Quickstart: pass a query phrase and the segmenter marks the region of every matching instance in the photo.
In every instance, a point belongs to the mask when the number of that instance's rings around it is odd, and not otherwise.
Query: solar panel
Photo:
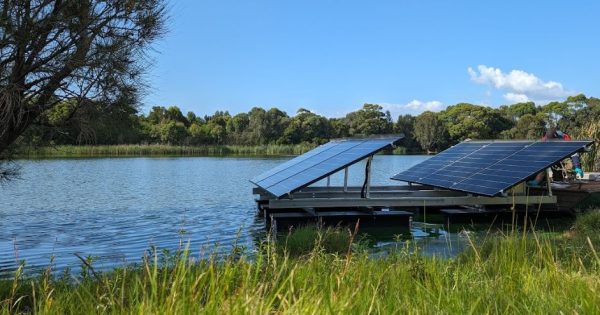
[[[581,150],[592,143],[592,141],[467,141],[456,145],[421,163],[416,165],[409,169],[393,176],[392,179],[488,196],[497,196],[507,189],[514,186],[548,167]]]
[[[374,138],[333,140],[289,161],[282,164],[252,179],[251,182],[264,189],[279,198],[305,187],[363,159],[389,146],[403,138],[400,134],[399,136],[386,136]]]

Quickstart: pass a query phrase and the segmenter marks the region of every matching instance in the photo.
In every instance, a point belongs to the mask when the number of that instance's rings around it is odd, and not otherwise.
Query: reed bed
[[[513,232],[479,238],[469,238],[471,248],[456,259],[424,257],[402,245],[384,257],[375,259],[363,250],[349,250],[344,253],[330,253],[318,241],[309,252],[295,257],[277,250],[279,245],[267,242],[250,258],[233,250],[231,255],[223,259],[212,258],[196,261],[189,258],[189,251],[184,250],[170,259],[163,259],[156,254],[148,256],[141,265],[100,274],[87,267],[80,277],[53,277],[49,271],[37,278],[24,278],[19,269],[12,280],[0,284],[0,313],[81,314],[110,313],[165,314],[401,314],[489,314],[592,314],[600,312],[600,259],[597,254],[597,237],[584,234],[587,228],[598,226],[600,214],[580,222],[570,234],[552,238],[541,234]]]
[[[591,151],[582,154],[581,161],[584,170],[593,171],[600,171],[600,121],[595,121],[581,128],[575,132],[574,137],[580,139],[590,139],[595,141],[595,144]]]
[[[100,145],[96,146],[88,145],[81,146],[71,145],[65,145],[31,148],[23,148],[17,153],[17,157],[24,158],[68,158],[91,157],[120,157],[143,156],[200,156],[239,155],[259,156],[282,155],[297,155],[308,151],[315,146],[309,144],[287,145],[264,145],[258,146],[224,145],[188,146],[156,145],[137,145],[129,144],[127,145]]]

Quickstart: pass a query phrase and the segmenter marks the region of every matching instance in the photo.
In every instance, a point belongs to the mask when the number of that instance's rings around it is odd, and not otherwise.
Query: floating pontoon
[[[334,140],[289,161],[251,180],[257,187],[252,191],[260,196],[256,201],[269,222],[313,219],[335,221],[355,221],[360,217],[362,222],[391,221],[408,222],[414,210],[426,208],[474,208],[479,209],[494,208],[513,209],[523,206],[535,205],[547,209],[557,209],[557,197],[553,195],[551,185],[544,189],[529,190],[524,184],[525,180],[591,145],[592,141],[570,141],[552,142],[530,141],[466,141],[456,145],[421,163],[392,177],[392,179],[402,181],[403,185],[371,187],[371,161],[375,154],[387,148],[392,148],[404,136],[385,136],[372,138]],[[367,160],[363,187],[348,187],[348,167],[364,159]],[[329,178],[333,173],[344,171],[344,186],[331,186]],[[327,178],[327,186],[313,187],[313,183]]]

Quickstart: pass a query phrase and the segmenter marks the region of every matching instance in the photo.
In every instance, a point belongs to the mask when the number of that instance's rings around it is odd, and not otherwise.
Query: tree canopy
[[[394,133],[403,133],[405,137],[401,144],[410,152],[439,151],[466,139],[539,139],[543,134],[545,125],[550,123],[569,133],[575,133],[600,118],[600,101],[596,98],[581,95],[550,106],[554,108],[572,108],[573,112],[564,112],[560,119],[552,120],[553,115],[549,115],[545,106],[536,106],[532,103],[521,103],[494,108],[466,103],[457,104],[437,113],[425,112],[417,116],[402,114],[393,122],[390,114],[384,111],[380,105],[366,104],[361,108],[341,118],[328,118],[303,108],[291,116],[277,108],[266,109],[259,107],[232,116],[228,111],[218,111],[210,115],[202,116],[192,112],[185,114],[176,106],[155,106],[145,115],[128,105],[116,103],[107,111],[100,103],[88,106],[60,128],[32,127],[21,137],[21,141],[28,144],[122,144],[155,143],[177,145],[233,144],[241,145],[296,144],[304,143],[321,144],[333,138],[363,136]],[[70,115],[72,107],[77,105],[64,100],[44,115],[44,121],[49,125],[58,124]],[[80,122],[79,115],[86,115]],[[573,105],[576,100],[580,105]]]
[[[79,122],[79,128],[93,128],[88,133],[98,133],[97,124],[103,124],[98,118],[100,114],[126,119],[136,105],[138,93],[143,85],[142,75],[148,64],[146,53],[150,44],[164,33],[165,6],[162,0],[115,1],[90,0],[75,1],[24,0],[0,1],[0,156],[3,156],[8,147],[32,125],[48,126],[68,125],[75,116]],[[117,109],[107,109],[116,104]],[[83,121],[89,118],[87,126]]]

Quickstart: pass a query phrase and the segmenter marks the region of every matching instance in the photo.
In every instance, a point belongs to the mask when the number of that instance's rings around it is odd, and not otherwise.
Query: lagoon
[[[251,250],[265,234],[263,221],[257,217],[250,179],[290,158],[284,157],[216,157],[64,159],[50,160],[21,160],[16,162],[22,167],[20,179],[3,184],[0,188],[0,273],[14,269],[18,261],[25,261],[28,270],[39,270],[52,264],[55,270],[76,269],[81,263],[74,254],[93,257],[95,268],[107,270],[126,263],[139,262],[147,249],[154,248],[161,250],[174,250],[189,242],[190,250],[200,256],[207,252],[229,252],[234,243]],[[398,183],[388,178],[392,175],[425,160],[427,156],[376,155],[373,162],[373,185],[392,185]],[[350,168],[350,185],[361,185],[364,174],[364,161]],[[433,252],[444,249],[447,241],[436,238],[426,240]],[[390,239],[383,237],[375,244],[375,248],[391,245]],[[342,184],[343,173],[332,176],[332,184]],[[407,233],[400,231],[387,231],[387,235]],[[414,237],[425,236],[418,231],[413,231]]]

